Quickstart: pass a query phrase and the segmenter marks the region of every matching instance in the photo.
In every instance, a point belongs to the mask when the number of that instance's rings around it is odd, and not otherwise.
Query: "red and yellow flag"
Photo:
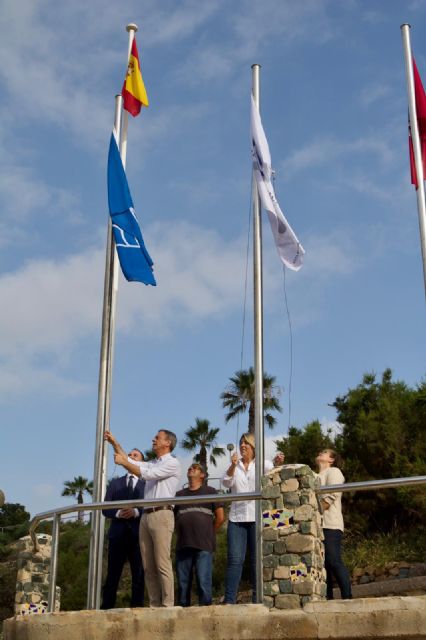
[[[129,59],[126,77],[122,87],[123,107],[133,116],[137,116],[140,112],[142,105],[147,107],[149,103],[144,83],[142,77],[140,67],[138,52],[135,39],[133,39],[132,47]]]

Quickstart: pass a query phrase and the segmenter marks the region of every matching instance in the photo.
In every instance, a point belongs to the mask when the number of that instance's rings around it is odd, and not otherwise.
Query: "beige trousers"
[[[161,510],[151,513],[143,513],[140,524],[140,546],[145,575],[145,582],[151,607],[165,607],[174,606],[174,581],[171,557],[170,558],[172,536],[174,528],[174,515],[172,510]]]

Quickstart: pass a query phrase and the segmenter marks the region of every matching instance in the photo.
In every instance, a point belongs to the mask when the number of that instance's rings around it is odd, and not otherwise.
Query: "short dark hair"
[[[159,431],[161,431],[166,434],[166,437],[170,443],[170,451],[173,451],[176,446],[177,442],[177,439],[176,434],[168,430],[164,429],[159,429]]]
[[[142,458],[143,461],[144,459],[144,455],[142,451],[138,448],[136,447],[132,447],[130,451],[134,451],[135,450],[139,452]]]

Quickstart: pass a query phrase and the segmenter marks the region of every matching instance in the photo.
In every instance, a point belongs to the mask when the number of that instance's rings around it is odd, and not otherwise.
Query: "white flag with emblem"
[[[262,205],[267,212],[278,253],[284,265],[296,271],[301,268],[305,251],[285,217],[277,201],[271,180],[272,176],[271,159],[268,143],[263,128],[259,111],[251,95],[251,125],[253,168],[258,191]]]

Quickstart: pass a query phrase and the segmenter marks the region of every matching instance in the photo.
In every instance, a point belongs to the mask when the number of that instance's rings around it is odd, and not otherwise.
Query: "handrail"
[[[356,482],[334,485],[323,486],[315,488],[316,493],[324,494],[325,493],[359,491],[366,491],[376,489],[397,487],[400,486],[408,486],[426,484],[426,476],[414,476],[409,477],[379,480],[373,480]]]
[[[201,504],[206,502],[206,495],[198,496],[177,496],[166,498],[158,498],[154,500],[141,499],[77,504],[58,508],[46,511],[36,515],[30,522],[29,533],[32,539],[34,547],[34,551],[39,551],[39,546],[35,533],[35,529],[41,521],[53,518],[57,515],[76,512],[85,511],[115,509],[115,510],[133,507],[145,507],[164,506],[194,503]],[[261,493],[255,492],[247,492],[249,493],[208,495],[208,503],[222,503],[262,499]]]
[[[48,605],[48,611],[51,612],[55,610],[57,566],[60,519],[63,514],[85,511],[95,511],[110,509],[120,509],[132,507],[148,507],[187,504],[201,504],[206,502],[207,495],[200,495],[196,496],[176,496],[169,498],[159,498],[155,500],[139,499],[91,503],[86,503],[57,508],[37,514],[30,522],[29,533],[31,537],[35,551],[39,551],[39,544],[34,530],[42,520],[53,518],[51,561],[51,572],[49,584]],[[314,491],[318,494],[332,493],[336,492],[365,491],[377,489],[426,484],[426,476],[414,476],[412,477],[365,481],[315,487]],[[262,499],[262,494],[258,492],[246,492],[248,493],[208,495],[208,503],[223,503]]]
[[[55,611],[56,597],[56,585],[60,518],[61,514],[77,511],[83,511],[126,508],[140,506],[146,507],[175,505],[182,504],[199,504],[205,503],[207,498],[209,503],[220,503],[242,501],[262,498],[261,493],[255,492],[250,493],[232,494],[226,494],[191,496],[183,496],[168,498],[159,498],[155,500],[138,499],[92,503],[78,504],[51,510],[38,514],[31,520],[29,532],[32,540],[35,553],[39,548],[37,538],[35,533],[35,529],[39,522],[46,519],[53,518],[54,522],[52,532],[52,543],[50,569],[50,576],[48,598],[48,605],[47,609],[49,613]]]

